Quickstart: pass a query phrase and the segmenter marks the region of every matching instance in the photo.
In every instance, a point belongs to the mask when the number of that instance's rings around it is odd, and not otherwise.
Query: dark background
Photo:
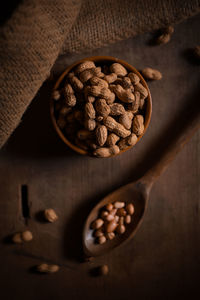
[[[23,117],[23,121],[1,151],[0,164],[0,240],[0,287],[2,299],[121,299],[191,299],[198,298],[199,290],[200,254],[200,191],[199,187],[200,177],[200,132],[196,134],[156,183],[152,190],[148,207],[143,223],[133,240],[124,246],[92,261],[85,263],[81,262],[81,237],[82,225],[90,210],[103,196],[122,185],[141,176],[150,166],[173,134],[175,128],[185,121],[183,112],[193,105],[199,94],[199,67],[190,56],[190,48],[200,43],[200,19],[198,15],[176,26],[171,40],[167,45],[151,46],[152,34],[146,34],[88,53],[73,55],[66,54],[58,59],[52,71],[51,77],[43,86]],[[68,149],[55,133],[50,120],[49,111],[49,96],[53,85],[58,75],[71,63],[88,55],[111,55],[125,60],[140,70],[147,66],[159,69],[163,75],[162,81],[149,83],[153,104],[152,120],[146,134],[134,148],[119,156],[107,159],[98,159],[81,156]],[[14,245],[9,242],[9,236],[14,232],[29,228],[35,237],[31,242],[23,245]],[[57,274],[47,275],[38,275],[33,272],[33,266],[45,262],[60,264],[61,268]],[[54,208],[60,217],[55,224],[44,223],[40,217],[41,211],[48,207]],[[28,185],[29,216],[24,219],[21,202],[21,185]],[[94,277],[91,273],[92,269],[102,264],[108,264],[110,271],[106,277]]]

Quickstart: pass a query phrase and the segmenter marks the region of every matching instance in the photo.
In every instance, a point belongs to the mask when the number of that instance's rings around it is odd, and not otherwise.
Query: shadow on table
[[[37,95],[28,108],[24,115],[21,123],[10,138],[7,144],[2,148],[2,152],[6,151],[6,155],[11,155],[26,158],[46,158],[50,157],[63,156],[75,156],[79,155],[75,153],[70,149],[61,141],[53,127],[50,117],[50,107],[49,103],[51,90],[56,80],[45,82],[39,91]]]
[[[85,258],[83,249],[82,240],[82,236],[84,225],[85,222],[89,214],[92,209],[102,198],[106,196],[109,191],[107,190],[102,193],[98,193],[98,195],[94,195],[89,199],[83,200],[83,202],[79,207],[71,216],[66,222],[61,246],[63,250],[63,254],[64,258],[74,261],[79,262],[85,262]]]

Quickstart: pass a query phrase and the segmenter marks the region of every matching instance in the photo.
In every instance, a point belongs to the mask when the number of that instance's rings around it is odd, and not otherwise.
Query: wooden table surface
[[[199,290],[200,250],[200,131],[195,135],[156,183],[152,190],[148,207],[143,223],[133,240],[124,246],[90,262],[81,262],[81,235],[83,222],[90,210],[103,196],[122,185],[140,177],[151,166],[165,144],[169,141],[174,128],[184,120],[183,111],[192,104],[199,87],[200,66],[195,64],[188,55],[187,49],[199,44],[200,39],[200,16],[198,15],[176,26],[172,39],[167,45],[153,46],[149,44],[152,34],[146,34],[87,53],[72,55],[67,54],[59,58],[53,69],[54,78],[58,75],[71,63],[80,58],[92,55],[111,55],[125,60],[139,69],[149,66],[160,70],[163,75],[163,80],[149,83],[153,102],[153,111],[151,123],[144,137],[134,148],[119,156],[107,159],[97,159],[78,155],[66,147],[56,134],[51,124],[49,113],[49,95],[53,80],[46,81],[24,116],[22,122],[1,152],[0,163],[0,189],[1,193],[0,202],[0,283],[1,299],[45,299],[135,299],[198,299]],[[35,237],[31,242],[23,245],[12,245],[7,238],[14,232],[29,228]],[[61,268],[57,274],[47,275],[39,275],[32,272],[32,267],[44,261],[60,264]],[[54,208],[59,216],[58,222],[52,224],[44,223],[41,218],[41,211],[49,207]],[[22,209],[21,186],[26,184],[28,191],[29,216],[24,218]],[[108,264],[110,272],[106,277],[95,277],[91,274],[93,269],[102,264]]]

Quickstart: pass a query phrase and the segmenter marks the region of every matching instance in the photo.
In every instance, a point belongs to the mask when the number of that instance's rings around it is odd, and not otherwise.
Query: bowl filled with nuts
[[[97,157],[111,157],[119,154],[131,148],[141,139],[148,127],[151,118],[152,106],[151,95],[147,83],[139,72],[132,66],[123,60],[108,56],[94,56],[77,61],[66,69],[59,78],[54,87],[50,103],[50,110],[52,122],[56,131],[65,144],[75,151],[81,154]]]

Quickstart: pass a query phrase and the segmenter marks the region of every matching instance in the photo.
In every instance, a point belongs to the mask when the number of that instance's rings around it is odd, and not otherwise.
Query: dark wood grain
[[[143,224],[132,241],[121,247],[91,262],[81,263],[81,242],[82,226],[88,213],[100,199],[115,189],[142,176],[156,161],[159,153],[173,134],[171,126],[180,119],[183,124],[182,112],[194,101],[194,97],[199,85],[200,66],[192,63],[184,52],[199,43],[200,34],[197,29],[200,25],[199,15],[177,26],[169,44],[156,47],[149,46],[150,34],[148,34],[88,53],[70,55],[66,54],[58,59],[52,71],[54,79],[45,83],[27,111],[21,124],[1,151],[0,166],[1,173],[0,180],[0,239],[1,298],[6,299],[82,299],[131,299],[194,299],[198,292],[200,265],[200,233],[199,185],[200,179],[199,150],[200,132],[195,135],[152,188],[150,200]],[[147,66],[159,69],[164,74],[161,81],[149,83],[153,104],[153,112],[150,125],[146,133],[137,146],[119,156],[104,160],[79,155],[73,152],[58,138],[50,121],[49,106],[50,89],[63,70],[73,62],[89,55],[110,55],[123,59],[140,70]],[[60,272],[51,276],[40,276],[32,272],[31,267],[44,261],[57,263],[62,266]],[[34,239],[29,243],[22,245],[13,245],[8,242],[11,233],[27,228],[33,231]],[[28,198],[30,209],[30,217],[27,225],[23,217],[21,205],[20,190],[23,184],[28,185]],[[41,211],[48,207],[53,207],[60,216],[55,224],[44,223],[41,217]],[[90,269],[103,263],[109,265],[110,273],[105,277],[91,277]]]

